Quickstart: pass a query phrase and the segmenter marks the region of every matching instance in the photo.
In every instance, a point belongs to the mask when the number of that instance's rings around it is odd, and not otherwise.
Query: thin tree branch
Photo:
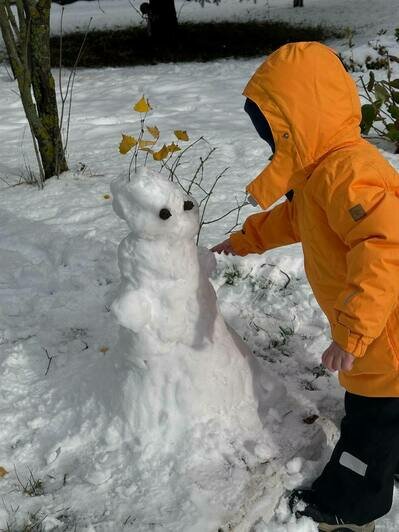
[[[245,200],[243,200],[245,201],[241,204],[231,209],[224,214],[217,218],[208,221],[204,221],[202,225],[208,225],[219,221],[225,218],[234,212],[239,211],[244,207],[248,205],[250,205],[250,203]]]
[[[10,4],[9,0],[5,0],[5,5],[7,12],[8,19],[10,23],[11,28],[14,33],[17,44],[18,43],[20,39],[20,31]]]
[[[200,184],[201,184],[203,177],[203,169],[205,164],[216,150],[216,148],[211,148],[205,158],[200,157],[200,164],[197,169],[195,173],[188,189],[189,194],[194,183],[197,184],[196,179],[200,171],[201,171],[201,179],[199,183]]]
[[[50,356],[48,350],[45,348],[43,348],[47,357],[48,363],[47,368],[45,374],[45,376],[47,376],[49,372],[52,360],[54,359],[54,356]]]
[[[207,207],[210,199],[217,184],[221,178],[227,171],[230,168],[226,167],[216,178],[206,198],[204,206],[202,210],[199,227],[199,231],[198,232],[196,242],[198,246],[198,244],[199,240],[201,231],[203,226],[203,223]]]
[[[0,0],[0,28],[2,32],[3,38],[12,67],[14,72],[18,71],[22,71],[23,66],[20,57],[19,57],[17,44],[9,22],[5,2],[5,0]]]
[[[94,17],[91,17],[88,24],[83,40],[73,67],[72,74],[72,80],[70,76],[69,81],[68,79],[67,94],[68,94],[70,88],[70,93],[68,113],[67,126],[67,130],[65,142],[64,151],[68,150],[67,149],[69,138],[70,124],[72,105],[72,98],[77,69],[80,60],[86,43],[90,28],[91,23]]]

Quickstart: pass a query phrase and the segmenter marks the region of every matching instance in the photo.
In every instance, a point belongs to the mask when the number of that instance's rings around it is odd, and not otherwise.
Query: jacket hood
[[[247,186],[247,192],[256,199],[263,210],[269,207],[289,190],[304,186],[306,180],[320,161],[331,152],[356,142],[360,139],[360,127],[361,113],[360,102],[355,83],[333,50],[322,44],[313,42],[304,42],[285,45],[269,56],[257,70],[248,83],[243,93],[248,98],[257,104],[269,123],[273,134],[276,150],[272,160],[264,170]]]

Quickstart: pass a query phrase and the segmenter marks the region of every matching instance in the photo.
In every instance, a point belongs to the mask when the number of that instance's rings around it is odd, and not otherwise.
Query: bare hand
[[[226,239],[226,240],[216,245],[212,248],[211,247],[211,251],[220,254],[220,253],[224,253],[228,255],[236,255],[236,254],[230,243],[230,239]]]
[[[340,370],[345,371],[351,371],[355,358],[352,354],[348,353],[341,348],[336,342],[332,342],[330,346],[325,350],[322,356],[322,362],[325,367],[332,371]]]

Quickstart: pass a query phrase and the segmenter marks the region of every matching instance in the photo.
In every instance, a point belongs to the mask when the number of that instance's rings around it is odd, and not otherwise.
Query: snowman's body
[[[209,270],[213,257],[202,250],[201,258],[193,239],[198,230],[198,206],[179,187],[162,176],[143,169],[129,181],[118,179],[111,186],[115,212],[126,221],[131,231],[119,246],[118,256],[122,279],[119,294],[111,307],[121,327],[117,355],[120,364],[126,373],[124,390],[127,419],[136,439],[141,446],[151,446],[154,452],[169,450],[192,435],[198,426],[210,426],[220,434],[240,434],[243,440],[262,432],[260,405],[263,409],[274,391],[275,385],[262,375],[256,360],[245,346],[226,325],[219,311],[214,291],[208,279]]]

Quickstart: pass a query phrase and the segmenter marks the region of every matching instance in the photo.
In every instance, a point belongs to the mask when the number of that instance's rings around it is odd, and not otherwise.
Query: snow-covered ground
[[[221,0],[220,4],[206,3],[204,8],[197,2],[185,0],[175,0],[176,9],[180,21],[200,21],[215,22],[223,20],[237,21],[250,20],[283,20],[295,23],[302,22],[352,28],[371,39],[380,28],[392,30],[398,22],[394,15],[398,9],[398,0],[350,0],[305,0],[305,7],[300,9],[292,9],[292,0]],[[139,7],[143,0],[135,0],[131,3],[127,0],[99,0],[99,2],[93,1],[81,1],[64,6],[63,27],[66,32],[77,28],[84,29],[91,18],[91,27],[102,28],[118,26],[122,27],[141,24],[143,19],[132,6]],[[52,30],[55,35],[60,32],[60,20],[62,9],[59,5],[54,5],[52,9]]]
[[[214,522],[198,523],[195,493],[185,494],[173,483],[161,510],[155,489],[153,505],[144,505],[140,486],[134,482],[135,458],[128,447],[120,447],[114,417],[106,406],[117,385],[107,370],[118,336],[118,327],[109,310],[116,295],[120,276],[116,258],[117,247],[127,230],[112,210],[109,184],[129,164],[117,151],[121,133],[137,134],[137,116],[130,107],[144,92],[154,107],[147,123],[158,126],[165,137],[175,129],[187,129],[192,139],[204,135],[217,149],[206,167],[205,179],[209,184],[222,169],[229,168],[213,196],[209,214],[213,218],[235,206],[236,197],[264,165],[269,155],[243,112],[241,91],[260,59],[219,61],[205,64],[162,65],[121,69],[81,70],[75,85],[69,152],[70,172],[47,183],[43,191],[24,184],[13,186],[35,166],[29,134],[18,95],[4,68],[0,68],[0,323],[0,465],[10,473],[0,478],[0,528],[18,532],[30,521],[42,522],[43,530],[118,531],[216,532]],[[220,257],[213,281],[225,319],[241,335],[275,381],[283,382],[288,389],[266,431],[272,447],[277,449],[278,479],[257,503],[266,517],[283,491],[311,482],[324,464],[335,439],[342,410],[342,393],[335,376],[321,369],[320,356],[328,341],[328,328],[305,280],[300,246],[293,246],[258,257]],[[304,10],[292,10],[290,1],[269,0],[268,4],[225,1],[223,6],[201,8],[191,3],[181,10],[182,19],[217,17],[235,18],[258,17],[270,8],[271,18],[301,17],[312,22],[326,21],[356,28],[354,55],[364,57],[368,38],[374,38],[381,28],[389,29],[386,39],[398,55],[398,44],[388,35],[394,28],[397,0],[357,1],[307,0]],[[311,532],[316,527],[307,520],[297,522],[289,516],[284,495],[270,518],[243,521],[242,532]],[[82,2],[64,8],[70,29],[99,7],[96,2]],[[201,238],[205,247],[218,242],[234,222],[234,218],[207,227]],[[112,0],[100,6],[107,11],[106,24],[125,24],[127,5]],[[392,512],[378,523],[378,532],[399,531],[399,502],[396,498]],[[206,475],[197,482],[208,485],[217,505],[220,498],[218,476]],[[237,463],[232,465],[232,484],[246,477],[246,465]],[[384,155],[399,169],[399,157],[384,143]],[[345,53],[348,44],[344,41],[333,44]],[[154,478],[154,486],[164,483],[166,479]],[[102,11],[95,18],[101,26]]]
[[[355,30],[362,41],[375,37],[377,31],[385,29],[391,32],[397,25],[398,0],[306,0],[303,8],[293,9],[291,0],[221,0],[218,6],[210,2],[202,8],[199,2],[191,0],[174,0],[178,17],[180,22],[200,21],[209,22],[259,20],[282,20],[294,23],[321,24]],[[145,0],[109,0],[87,1],[82,0],[63,6],[53,3],[51,13],[51,34],[58,35],[61,30],[61,14],[63,19],[62,30],[66,33],[77,30],[85,31],[89,23],[91,29],[100,29],[145,24],[139,12],[139,6]]]

